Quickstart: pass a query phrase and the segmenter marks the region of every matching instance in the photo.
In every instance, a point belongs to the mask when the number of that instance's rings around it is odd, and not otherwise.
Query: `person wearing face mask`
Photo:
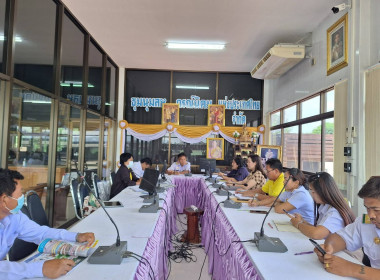
[[[120,164],[121,166],[117,172],[115,176],[115,179],[111,187],[110,199],[117,195],[118,194],[123,190],[129,186],[133,186],[138,185],[140,184],[140,180],[137,177],[132,170],[133,164],[133,155],[129,153],[124,153],[120,155]]]
[[[320,246],[327,252],[324,256],[315,250],[319,260],[323,264],[325,271],[338,275],[346,277],[352,277],[358,279],[380,279],[380,176],[373,176],[366,182],[358,193],[358,196],[364,200],[364,207],[366,208],[370,223],[364,222],[360,216],[354,222],[341,229],[335,233],[328,236],[323,245]],[[362,264],[357,264],[346,260],[332,254],[344,250],[353,251],[362,248],[364,252],[368,257],[371,268]]]
[[[283,209],[287,211],[291,214],[297,213],[302,216],[305,221],[311,224],[314,224],[314,203],[312,198],[308,191],[305,187],[306,179],[303,173],[299,169],[295,168],[291,168],[285,172],[284,177],[284,182],[288,182],[285,187],[285,191],[281,193],[275,207],[275,212],[281,214],[285,214]]]
[[[18,262],[11,262],[4,259],[9,250],[12,246],[16,238],[29,242],[38,244],[47,238],[62,240],[73,242],[87,242],[89,246],[94,242],[95,238],[94,233],[76,233],[61,229],[50,228],[46,226],[41,226],[31,220],[24,214],[20,210],[24,203],[24,196],[22,193],[22,186],[21,182],[24,178],[19,172],[0,168],[0,261],[0,279],[17,279],[41,277],[55,278],[64,275],[74,267],[74,261],[67,259],[57,259],[32,263]]]

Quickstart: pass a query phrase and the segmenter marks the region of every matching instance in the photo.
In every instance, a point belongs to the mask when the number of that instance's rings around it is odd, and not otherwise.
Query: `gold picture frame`
[[[271,158],[276,158],[280,160],[282,163],[282,146],[268,145],[257,145],[257,156],[258,154],[261,158],[264,165],[267,160]]]
[[[347,66],[348,64],[348,15],[347,13],[342,17],[330,27],[327,30],[327,76]]]
[[[207,152],[206,157],[207,159],[224,160],[224,138],[207,138]]]
[[[208,125],[214,125],[216,124],[221,126],[225,126],[225,106],[223,105],[209,105],[208,108]]]
[[[161,123],[164,124],[170,123],[174,124],[179,125],[179,104],[175,103],[164,103],[162,106],[162,119]]]

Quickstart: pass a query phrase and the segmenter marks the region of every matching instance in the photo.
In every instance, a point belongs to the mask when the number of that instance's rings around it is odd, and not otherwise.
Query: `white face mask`
[[[127,166],[128,168],[132,168],[132,167],[134,163],[133,161],[130,161]]]

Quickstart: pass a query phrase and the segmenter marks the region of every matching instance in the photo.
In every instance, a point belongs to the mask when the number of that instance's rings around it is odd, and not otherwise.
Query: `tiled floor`
[[[168,280],[198,280],[201,270],[202,265],[205,258],[205,252],[203,248],[197,248],[192,250],[195,257],[195,262],[187,262],[183,259],[181,263],[176,263],[173,261],[171,261],[171,270]],[[211,275],[208,274],[208,258],[206,257],[200,280],[207,280],[211,279]],[[180,231],[186,229],[186,225],[182,224],[177,219],[177,226]],[[186,223],[185,219],[185,215],[178,215],[179,219],[184,223]]]

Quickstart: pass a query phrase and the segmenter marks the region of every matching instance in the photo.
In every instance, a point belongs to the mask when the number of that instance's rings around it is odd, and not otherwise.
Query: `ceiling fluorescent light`
[[[78,87],[82,87],[82,82],[76,81],[64,81],[66,82],[62,82],[61,81],[60,86],[65,87],[71,87],[69,86]],[[93,87],[95,86],[90,83],[88,83],[88,88],[95,88]]]
[[[23,100],[24,103],[28,103],[41,104],[51,104],[51,101],[37,100]]]
[[[166,44],[167,48],[172,49],[181,49],[208,50],[221,50],[225,48],[225,44],[223,43],[205,44],[207,43],[181,43],[167,42]]]
[[[22,38],[19,36],[15,36],[15,42],[22,42]],[[5,36],[4,35],[0,35],[0,41],[5,41]]]
[[[176,85],[176,88],[181,89],[200,89],[207,90],[210,88],[207,86],[199,86],[183,85]]]

